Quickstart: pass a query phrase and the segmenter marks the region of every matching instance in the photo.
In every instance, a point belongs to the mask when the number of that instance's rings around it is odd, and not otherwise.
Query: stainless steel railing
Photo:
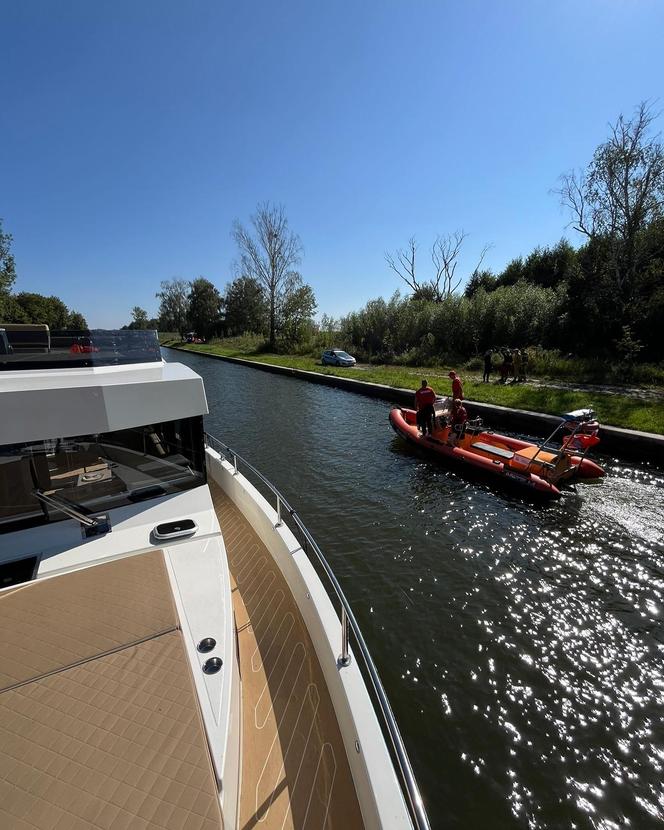
[[[309,558],[311,551],[325,573],[341,609],[341,650],[337,663],[340,668],[348,666],[351,661],[349,638],[351,632],[358,652],[361,657],[372,686],[378,706],[377,712],[391,743],[402,787],[416,830],[430,830],[430,826],[415,777],[400,732],[377,670],[349,603],[343,592],[333,571],[316,542],[298,515],[281,493],[266,477],[249,462],[217,438],[205,433],[207,446],[219,453],[232,465],[234,476],[239,472],[239,462],[262,482],[276,498],[277,527],[282,526],[284,511],[292,521],[301,535],[302,548]]]

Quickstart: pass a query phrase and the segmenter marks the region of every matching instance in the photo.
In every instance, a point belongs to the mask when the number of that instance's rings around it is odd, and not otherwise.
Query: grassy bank
[[[502,385],[494,383],[482,384],[477,376],[460,373],[464,382],[464,394],[469,399],[514,408],[557,415],[563,412],[592,405],[601,423],[664,435],[664,401],[644,401],[627,394],[565,390],[544,385]],[[444,368],[369,365],[351,369],[324,366],[314,357],[248,351],[239,344],[228,343],[207,345],[186,345],[176,341],[165,341],[162,345],[179,345],[193,351],[235,357],[331,375],[339,375],[395,387],[416,389],[421,377],[426,377],[438,394],[448,394],[451,386]]]

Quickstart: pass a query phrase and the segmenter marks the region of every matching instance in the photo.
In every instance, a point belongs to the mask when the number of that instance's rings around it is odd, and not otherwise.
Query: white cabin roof
[[[155,423],[207,414],[208,410],[202,379],[191,369],[180,363],[156,363],[82,368],[15,371],[0,373],[0,445],[107,432]]]

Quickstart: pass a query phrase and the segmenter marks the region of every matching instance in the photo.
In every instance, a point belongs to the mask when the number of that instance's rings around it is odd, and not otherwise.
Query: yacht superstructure
[[[345,828],[426,828],[428,823],[398,729],[353,613],[322,553],[288,502],[253,468],[203,429],[207,405],[202,379],[184,365],[162,362],[154,332],[89,333],[85,353],[65,347],[32,360],[24,353],[0,363],[0,655],[0,826],[11,828]]]

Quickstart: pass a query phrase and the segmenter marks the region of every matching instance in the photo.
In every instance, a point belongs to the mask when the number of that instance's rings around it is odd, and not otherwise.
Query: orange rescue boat
[[[455,461],[469,468],[484,472],[507,484],[516,485],[534,494],[556,498],[561,496],[560,485],[573,481],[597,479],[604,476],[604,470],[587,457],[588,450],[599,442],[599,425],[592,410],[585,409],[567,413],[551,435],[540,445],[483,429],[480,419],[467,422],[455,443],[450,442],[451,428],[446,424],[444,402],[437,402],[433,435],[423,436],[418,428],[415,409],[393,408],[389,416],[390,422],[396,433],[407,441],[433,456]],[[560,432],[565,436],[559,446],[551,444]]]

